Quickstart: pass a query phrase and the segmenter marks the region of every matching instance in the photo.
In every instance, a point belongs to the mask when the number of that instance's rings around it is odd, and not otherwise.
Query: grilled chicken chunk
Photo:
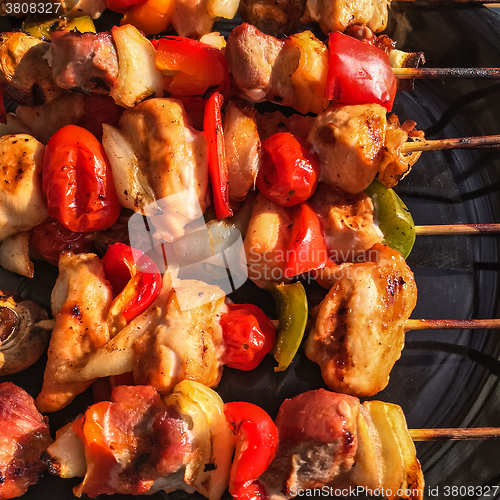
[[[17,106],[16,111],[16,118],[24,125],[30,128],[32,135],[45,145],[55,132],[66,125],[72,124],[76,125],[83,116],[85,112],[85,96],[81,94],[73,92],[64,92],[58,99],[42,105],[36,106]]]
[[[373,180],[379,170],[379,163],[383,157],[387,125],[385,108],[377,104],[343,106],[337,105],[329,108],[318,116],[310,133],[308,139],[320,156],[321,164],[321,172],[320,181],[351,194],[356,194],[365,190]]]
[[[183,380],[192,380],[209,387],[218,386],[222,372],[222,356],[224,348],[222,329],[219,323],[220,316],[225,309],[223,291],[218,287],[194,280],[178,280],[170,294],[162,317],[158,324],[135,342],[134,381],[139,384],[151,385],[162,395],[169,394],[177,383]]]
[[[398,117],[394,114],[390,114],[387,119],[386,139],[385,142],[384,155],[379,165],[379,171],[378,178],[386,187],[390,188],[394,186],[410,172],[411,168],[421,156],[421,151],[417,151],[406,153],[401,153],[401,148],[407,141],[419,141],[424,140],[424,132],[420,130],[415,130],[416,122],[407,119],[401,126]]]
[[[186,225],[202,216],[206,206],[205,199],[208,183],[208,168],[206,140],[204,134],[191,128],[181,102],[174,99],[156,98],[147,100],[124,112],[119,123],[120,131],[110,126],[105,126],[103,144],[111,164],[118,196],[122,205],[135,211],[140,211],[150,216],[155,229],[154,238],[170,242],[183,236]]]
[[[29,230],[46,219],[48,214],[41,180],[44,146],[31,136],[24,134],[17,134],[0,137],[0,171],[1,175],[0,188],[0,241],[20,232]]]
[[[49,49],[50,44],[22,32],[7,32],[0,35],[0,90],[4,98],[10,99],[21,105],[32,106],[43,104],[56,98],[62,91],[53,81],[51,69],[44,57]]]
[[[276,2],[275,0],[240,0],[239,11],[242,18],[247,22],[255,26],[261,31],[265,33],[276,37],[280,37],[291,34],[297,31],[300,25],[302,16],[304,12],[306,0],[288,0]]]
[[[271,281],[279,282],[283,280],[286,261],[287,246],[290,239],[293,222],[293,208],[285,208],[274,203],[261,194],[259,194],[251,216],[244,242],[248,272],[248,276],[254,283],[263,288]]]
[[[337,263],[346,262],[354,262],[375,244],[382,241],[383,235],[374,221],[374,206],[371,198],[364,193],[356,195],[348,195],[326,185],[322,183],[318,188],[309,201],[321,220],[330,260]]]
[[[60,382],[57,377],[57,371],[62,366],[76,365],[87,353],[96,351],[110,339],[106,318],[112,299],[112,292],[109,283],[105,278],[102,264],[95,254],[75,254],[68,253],[61,256],[59,262],[59,276],[54,287],[51,298],[52,304],[52,314],[57,319],[49,345],[47,362],[42,390],[36,399],[37,408],[43,412],[55,412],[67,405],[90,385],[93,381]]]
[[[288,132],[295,136],[306,139],[314,123],[315,118],[311,116],[305,116],[297,114],[286,116],[278,111],[268,113],[257,113],[257,121],[259,133],[261,140],[264,140],[277,133]]]
[[[308,31],[290,37],[283,41],[265,34],[245,22],[232,30],[228,38],[225,54],[228,60],[229,70],[233,78],[233,84],[241,97],[254,102],[261,102],[267,100],[286,106],[290,106],[304,114],[310,112],[319,113],[329,104],[324,95],[324,86],[326,81],[328,62],[328,52],[326,46]]]
[[[243,200],[250,189],[255,188],[255,182],[259,169],[261,150],[261,145],[257,125],[255,108],[247,103],[241,102],[233,102],[228,106],[223,119],[223,126],[226,158],[228,167],[228,175],[229,197],[235,200]]]
[[[367,25],[372,31],[377,32],[383,31],[387,27],[388,17],[388,8],[391,2],[390,0],[359,0],[355,2],[347,0],[307,0],[304,14],[301,21],[304,24],[314,21],[318,22],[324,34],[334,31],[344,32],[348,27],[355,25]]]
[[[54,31],[51,37],[51,57],[52,73],[55,83],[63,89],[74,90],[85,93],[98,92],[107,94],[116,82],[118,75],[118,58],[111,33],[81,33],[74,31],[70,32],[64,31]]]
[[[372,396],[388,385],[390,371],[400,356],[404,345],[405,324],[416,304],[417,292],[413,274],[399,253],[382,244],[376,244],[367,253],[365,262],[329,268],[332,287],[320,306],[315,319],[315,324],[305,344],[305,351],[308,358],[320,365],[323,377],[328,387],[335,391],[358,396]]]
[[[152,385],[162,395],[169,394],[177,383],[183,380],[192,380],[210,387],[218,385],[222,372],[222,357],[224,346],[221,326],[219,324],[220,315],[225,311],[224,293],[219,287],[192,280],[175,280],[173,289],[169,274],[164,275],[162,291],[149,308],[143,313],[134,319],[101,348],[91,352],[78,362],[61,362],[56,375],[60,381],[71,382],[86,381],[101,377],[129,372],[133,372],[136,384]]]
[[[45,464],[40,458],[42,454],[52,442],[46,418],[41,415],[36,408],[32,397],[22,389],[10,382],[2,382],[0,388],[0,498],[7,499],[18,497],[26,493],[29,486],[36,483],[40,474],[45,468]]]

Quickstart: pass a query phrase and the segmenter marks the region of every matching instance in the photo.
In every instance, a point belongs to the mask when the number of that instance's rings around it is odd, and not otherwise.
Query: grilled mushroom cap
[[[48,319],[48,314],[43,308],[34,302],[22,298],[12,293],[0,291],[0,375],[6,375],[15,373],[25,369],[35,363],[42,354],[46,351],[52,329],[55,321]]]
[[[0,35],[0,89],[4,97],[12,100],[21,105],[30,106],[40,105],[49,102],[58,96],[62,91],[53,81],[51,68],[43,57],[50,48],[50,44],[22,32],[11,32]]]

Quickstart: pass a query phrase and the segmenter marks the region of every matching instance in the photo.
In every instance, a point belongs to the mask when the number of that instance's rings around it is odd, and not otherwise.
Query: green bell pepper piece
[[[275,346],[272,352],[276,361],[278,362],[278,367],[275,367],[275,372],[284,371],[291,363],[301,343],[306,328],[308,316],[308,304],[305,290],[303,286],[300,282],[289,284],[270,283],[267,288],[272,294],[276,302],[279,316],[279,323]]]
[[[35,20],[29,19],[23,22],[22,27],[23,30],[33,36],[40,39],[50,40],[52,32],[61,30],[70,31],[75,29],[81,33],[90,32],[96,33],[95,25],[89,16],[83,16],[81,17],[68,19],[64,18],[51,18],[43,20]]]
[[[384,236],[383,243],[402,254],[405,260],[410,253],[415,241],[415,225],[409,210],[393,189],[386,188],[382,183],[375,179],[365,191],[371,197],[374,204],[379,227]]]

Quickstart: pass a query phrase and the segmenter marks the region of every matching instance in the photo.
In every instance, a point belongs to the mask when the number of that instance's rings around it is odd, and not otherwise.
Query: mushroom
[[[25,300],[13,293],[0,291],[0,375],[6,375],[16,373],[25,369],[37,361],[47,348],[51,332],[55,324],[54,320],[50,320],[46,311],[33,301]]]

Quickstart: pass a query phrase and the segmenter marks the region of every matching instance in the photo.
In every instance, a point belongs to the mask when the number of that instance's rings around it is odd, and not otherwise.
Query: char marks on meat
[[[359,399],[330,392],[323,389],[306,392],[286,401],[281,405],[276,421],[279,438],[279,447],[275,457],[268,470],[259,478],[266,486],[270,492],[281,492],[287,495],[292,491],[317,488],[337,480],[352,467],[357,448],[357,418],[359,410]]]
[[[10,382],[0,383],[0,499],[9,499],[23,495],[27,490],[29,486],[37,482],[40,473],[44,470],[45,465],[39,458],[52,441],[46,420],[37,410],[32,397],[23,390]]]
[[[108,33],[81,33],[73,31],[57,31],[52,34],[51,41],[52,70],[54,81],[59,87],[70,90],[74,90],[86,93],[93,92],[108,93],[116,82],[118,74],[118,59],[112,36]]]

